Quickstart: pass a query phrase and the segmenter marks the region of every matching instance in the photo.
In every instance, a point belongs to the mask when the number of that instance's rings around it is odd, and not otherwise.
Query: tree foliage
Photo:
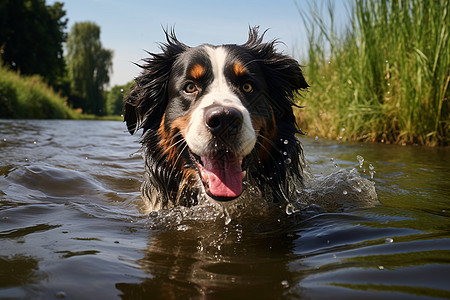
[[[3,62],[8,65],[11,69],[20,71],[23,74],[39,74],[52,85],[55,86],[60,84],[65,72],[65,65],[63,53],[63,43],[66,38],[65,30],[67,25],[67,18],[64,18],[66,13],[61,2],[55,2],[52,6],[47,6],[44,0],[0,0],[0,52]]]
[[[68,74],[71,81],[71,92],[74,99],[78,99],[78,104],[73,100],[73,105],[81,107],[85,112],[98,115],[102,115],[106,113],[105,100],[103,93],[105,85],[110,81],[109,75],[112,69],[112,64],[113,50],[103,49],[100,39],[100,27],[92,22],[82,22],[73,24],[66,43],[67,53],[66,59],[67,63]]]
[[[123,102],[124,96],[128,94],[134,82],[135,81],[130,81],[130,82],[124,85],[116,85],[111,88],[107,95],[106,106],[108,115],[121,115],[123,112]]]

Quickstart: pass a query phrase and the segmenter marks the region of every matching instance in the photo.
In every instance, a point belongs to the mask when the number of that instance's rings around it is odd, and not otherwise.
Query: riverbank
[[[0,113],[0,118],[51,119],[82,119],[82,114],[70,108],[62,97],[56,93],[38,76],[23,76],[0,65],[0,105],[2,109]]]
[[[0,65],[0,107],[3,107],[0,111],[0,118],[42,119],[81,119],[92,120],[96,119],[101,120],[124,120],[119,116],[97,116],[84,114],[77,110],[71,108],[67,103],[66,99],[62,97],[51,88],[38,76],[23,76]]]

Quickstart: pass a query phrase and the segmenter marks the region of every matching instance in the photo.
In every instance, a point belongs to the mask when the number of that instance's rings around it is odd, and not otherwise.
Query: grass
[[[332,139],[374,141],[405,144],[410,143],[429,145],[446,145],[450,143],[449,96],[450,66],[450,23],[449,12],[450,0],[428,0],[418,1],[396,0],[356,0],[349,3],[350,23],[342,33],[336,31],[334,21],[334,8],[329,1],[327,15],[320,13],[320,8],[314,3],[310,8],[312,16],[300,13],[308,31],[309,47],[306,75],[311,86],[310,92],[303,98],[299,98],[297,102],[307,107],[298,113],[299,122],[302,128],[311,134]]]
[[[56,93],[38,76],[21,76],[17,73],[10,70],[3,66],[0,66],[0,105],[2,109],[0,113],[0,117],[5,118],[27,118],[46,119],[50,118],[57,119],[79,119],[83,116],[74,110],[67,106],[63,98]]]

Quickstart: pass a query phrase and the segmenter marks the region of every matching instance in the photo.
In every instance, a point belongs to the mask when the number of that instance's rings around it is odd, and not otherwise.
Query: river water
[[[286,210],[275,218],[263,215],[236,219],[224,210],[210,211],[208,207],[185,209],[179,208],[147,215],[142,213],[139,188],[142,179],[143,159],[133,154],[139,149],[138,138],[128,134],[123,123],[103,121],[68,121],[0,120],[0,298],[13,299],[200,299],[382,299],[419,299],[450,298],[450,149],[355,143],[341,143],[303,138],[306,157],[313,176],[311,186],[297,195],[311,205],[302,210],[286,206]],[[330,203],[343,204],[335,208]],[[315,199],[322,207],[313,204]]]

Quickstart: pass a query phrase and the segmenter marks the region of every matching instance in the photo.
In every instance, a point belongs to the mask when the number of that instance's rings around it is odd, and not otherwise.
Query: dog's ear
[[[173,30],[169,33],[166,29],[165,32],[167,42],[160,45],[162,52],[157,54],[148,52],[150,57],[144,60],[144,65],[137,65],[143,69],[142,73],[135,79],[135,83],[130,92],[124,101],[124,120],[130,133],[134,135],[141,127],[145,131],[148,129],[154,129],[158,128],[162,117],[166,108],[168,99],[168,82],[172,66],[179,54],[185,51],[189,47],[178,41]]]
[[[283,110],[292,110],[291,105],[296,105],[293,101],[293,96],[300,91],[309,87],[303,75],[301,67],[295,59],[276,51],[275,47],[278,41],[263,42],[265,32],[259,35],[259,27],[254,27],[249,30],[248,41],[241,46],[248,50],[260,64],[263,69],[263,73],[265,74],[271,101],[276,101],[273,104]]]

